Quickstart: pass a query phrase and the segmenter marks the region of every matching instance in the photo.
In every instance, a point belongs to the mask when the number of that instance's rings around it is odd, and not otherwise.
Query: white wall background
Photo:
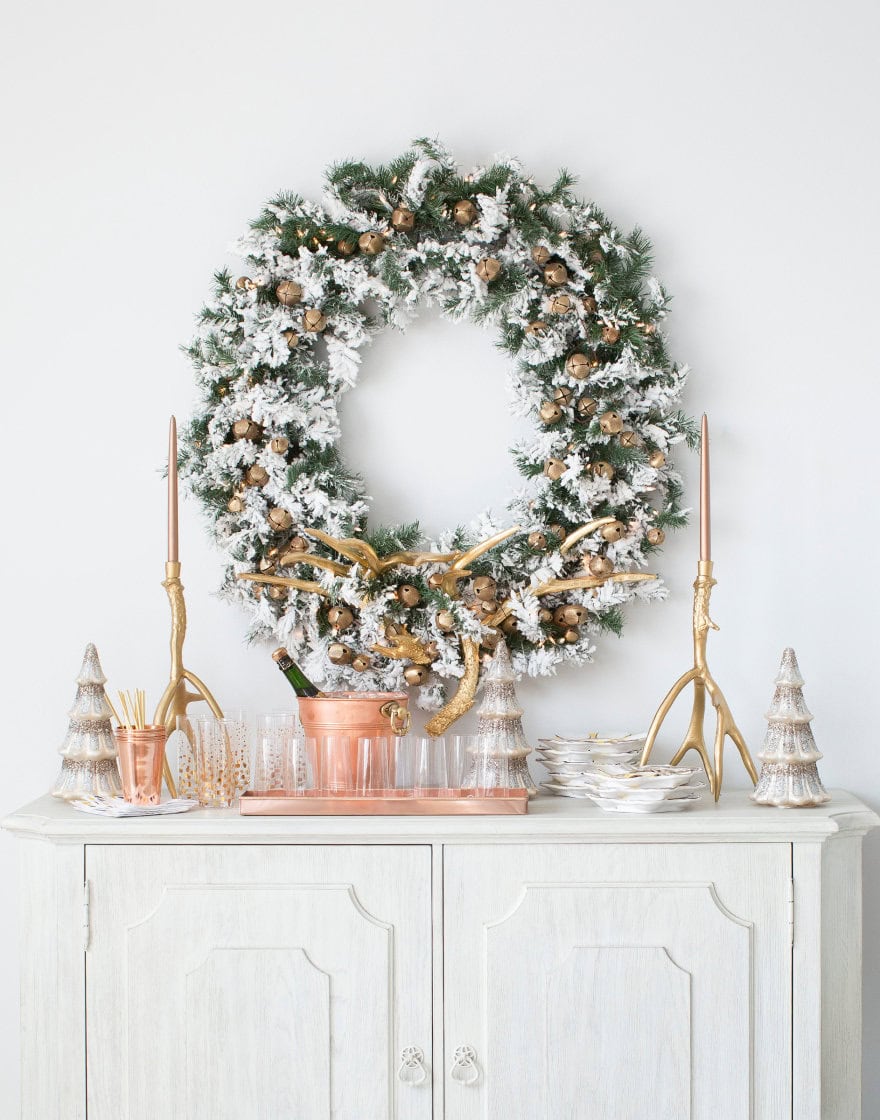
[[[782,647],[793,643],[799,654],[828,785],[850,788],[880,808],[876,715],[877,597],[872,571],[880,541],[876,486],[878,183],[875,121],[879,8],[868,0],[745,0],[724,6],[691,0],[536,5],[514,0],[469,5],[301,4],[271,0],[154,0],[150,3],[32,1],[4,7],[0,67],[3,138],[0,298],[3,393],[4,764],[0,808],[10,810],[42,793],[53,779],[83,645],[95,640],[114,686],[147,686],[155,698],[167,671],[162,463],[168,414],[187,415],[193,399],[188,365],[178,351],[229,244],[279,187],[317,195],[324,166],[349,154],[381,162],[422,134],[439,134],[467,164],[508,150],[545,181],[563,163],[623,226],[641,223],[655,240],[658,272],[675,295],[672,349],[694,367],[686,405],[712,416],[716,571],[714,668],[754,749]],[[352,458],[365,471],[381,509],[445,525],[503,497],[511,476],[502,362],[487,335],[429,320],[406,336],[377,342],[348,411]],[[671,540],[662,560],[673,598],[632,614],[624,640],[608,639],[594,668],[521,687],[529,735],[580,728],[642,727],[689,655],[689,593],[696,553],[696,530]],[[187,658],[226,704],[276,708],[290,697],[264,651],[243,646],[243,618],[213,597],[222,564],[206,543],[199,512],[187,505],[182,516],[184,574],[191,622]],[[0,1098],[11,1117],[18,1087],[14,842],[0,843],[5,900],[0,921]],[[880,1114],[880,884],[880,836],[866,843],[866,1117]],[[390,430],[357,429],[391,395]],[[376,459],[390,445],[396,449],[390,467]],[[693,496],[696,461],[684,463]]]

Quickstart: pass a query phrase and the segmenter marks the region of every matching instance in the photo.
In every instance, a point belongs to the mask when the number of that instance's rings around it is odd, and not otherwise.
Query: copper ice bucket
[[[408,694],[403,692],[334,692],[322,696],[298,698],[299,712],[305,736],[314,739],[319,746],[322,739],[328,736],[347,736],[349,757],[342,769],[353,776],[356,772],[358,739],[362,737],[385,737],[391,740],[393,736],[405,735],[409,729],[411,716],[407,708]],[[322,752],[318,749],[314,764],[316,785],[323,785],[324,775],[320,773]],[[390,759],[393,766],[393,750]]]

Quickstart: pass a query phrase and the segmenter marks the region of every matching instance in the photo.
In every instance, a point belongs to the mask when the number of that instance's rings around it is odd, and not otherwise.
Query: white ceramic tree
[[[104,686],[106,682],[95,645],[90,643],[86,648],[82,665],[76,680],[78,686],[74,704],[69,713],[69,725],[64,741],[59,750],[64,759],[61,772],[52,791],[53,795],[68,800],[87,794],[121,795],[116,746],[111,726],[112,710],[105,695]]]
[[[526,789],[531,797],[538,793],[528,769],[527,758],[531,751],[524,734],[521,718],[524,711],[519,706],[515,690],[515,677],[506,644],[501,640],[483,672],[483,698],[478,711],[478,749],[467,785],[473,786],[482,784]],[[479,775],[482,760],[483,776]]]
[[[771,707],[766,716],[768,726],[760,756],[763,765],[752,799],[759,804],[789,808],[818,806],[831,800],[823,786],[816,765],[822,756],[816,746],[810,725],[812,718],[803,698],[803,683],[794,650],[788,647],[783,653]]]

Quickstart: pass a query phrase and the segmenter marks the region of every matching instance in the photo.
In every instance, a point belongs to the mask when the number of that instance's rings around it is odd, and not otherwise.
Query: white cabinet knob
[[[462,1085],[467,1086],[475,1084],[479,1079],[480,1073],[476,1061],[476,1053],[473,1047],[468,1045],[456,1047],[453,1057],[453,1062],[450,1072],[450,1078]]]
[[[401,1051],[401,1064],[398,1070],[398,1078],[402,1083],[414,1086],[420,1085],[426,1080],[428,1075],[424,1063],[424,1054],[421,1048],[416,1046],[408,1046]]]

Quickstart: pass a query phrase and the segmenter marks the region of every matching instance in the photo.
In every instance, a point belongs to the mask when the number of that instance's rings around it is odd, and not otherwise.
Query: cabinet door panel
[[[508,1120],[513,1115],[538,1120],[785,1120],[790,1117],[790,954],[787,903],[791,851],[787,845],[682,845],[542,845],[449,848],[445,860],[446,959],[445,963],[447,1067],[452,1065],[457,1046],[473,1046],[480,1077],[470,1085],[460,1069],[446,1083],[447,1120]]]
[[[431,1084],[405,1085],[396,1080],[400,1051],[418,1045],[429,1056],[432,1036],[431,869],[430,849],[379,847],[89,847],[86,864],[92,892],[92,942],[87,958],[88,1095],[90,1120],[298,1120],[430,1119]]]

